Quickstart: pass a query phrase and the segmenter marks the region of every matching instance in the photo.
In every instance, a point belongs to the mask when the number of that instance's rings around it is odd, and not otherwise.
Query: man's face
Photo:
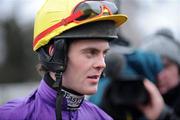
[[[108,42],[104,40],[97,39],[95,40],[78,40],[72,43],[70,46],[68,54],[68,61],[67,68],[63,75],[63,79],[62,84],[67,88],[74,90],[79,93],[88,95],[93,94],[97,91],[97,87],[98,85],[99,79],[106,65],[105,62],[105,55],[109,48],[109,44]]]
[[[178,67],[176,63],[175,65],[175,63],[171,61],[167,58],[164,57],[163,60],[164,65],[164,69],[158,74],[158,81],[157,85],[159,89],[161,94],[164,94],[168,92],[168,91],[172,89],[178,85],[180,81],[179,76]]]

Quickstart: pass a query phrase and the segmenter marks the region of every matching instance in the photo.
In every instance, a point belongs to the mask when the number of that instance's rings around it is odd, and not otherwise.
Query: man
[[[45,73],[38,89],[30,96],[24,99],[12,101],[0,107],[0,120],[66,120],[111,120],[112,118],[96,106],[88,101],[84,100],[84,95],[94,94],[97,90],[98,81],[106,65],[104,59],[106,53],[109,48],[109,41],[117,38],[115,29],[125,22],[127,19],[126,15],[117,14],[117,8],[112,2],[102,1],[62,0],[46,0],[46,1],[38,13],[35,20],[34,33],[33,50],[38,53],[40,60],[40,70]],[[157,116],[162,107],[156,107]],[[147,89],[151,87],[152,84],[147,82]],[[152,112],[151,110],[147,111],[144,107],[144,111],[148,114]],[[153,115],[148,118],[153,118],[158,117]]]
[[[11,101],[0,107],[0,120],[66,120],[72,120],[70,119],[79,120],[111,120],[112,118],[96,106],[84,99],[84,95],[94,94],[97,90],[98,82],[101,75],[106,65],[104,59],[105,55],[109,48],[109,41],[117,38],[115,29],[125,22],[128,18],[124,15],[116,13],[118,10],[113,3],[105,1],[93,1],[71,0],[47,0],[37,14],[35,21],[34,32],[33,50],[38,53],[40,61],[40,71],[44,72],[43,78],[38,89],[30,96],[24,99]]]

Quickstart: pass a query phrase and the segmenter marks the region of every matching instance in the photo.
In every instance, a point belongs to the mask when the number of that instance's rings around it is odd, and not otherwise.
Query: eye
[[[109,49],[108,49],[106,50],[105,50],[103,54],[104,54],[104,57],[106,57],[107,53],[108,55]]]
[[[105,58],[107,54],[105,52],[104,57]]]
[[[93,56],[97,55],[97,51],[95,50],[89,50],[86,52],[86,56],[89,58],[93,57]]]

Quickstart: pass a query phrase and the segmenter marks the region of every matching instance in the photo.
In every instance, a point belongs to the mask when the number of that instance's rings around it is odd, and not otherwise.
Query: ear
[[[51,56],[53,56],[54,52],[54,45],[53,44],[49,46],[48,50],[48,54]]]

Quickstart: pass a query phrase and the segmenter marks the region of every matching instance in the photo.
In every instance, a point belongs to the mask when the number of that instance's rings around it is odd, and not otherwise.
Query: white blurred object
[[[12,84],[14,83],[8,84],[0,84],[0,105],[5,103],[11,100],[19,98],[28,96],[29,95],[37,88],[39,83],[33,82],[29,83],[18,83]]]
[[[1,0],[0,9],[0,21],[4,21],[9,18],[13,16],[16,18],[19,24],[23,24],[23,25],[29,22],[32,22],[34,18],[35,14],[37,11],[41,6],[44,2],[46,0]]]
[[[178,0],[131,0],[122,0],[121,3],[121,12],[127,14],[129,18],[128,21],[122,30],[123,35],[130,40],[133,45],[138,46],[141,41],[142,41],[144,37],[155,32],[157,30],[164,27],[169,28],[174,32],[176,38],[180,38],[180,33],[179,35],[180,27],[180,23],[179,25],[180,17],[178,14],[178,13],[180,10],[180,1]]]

